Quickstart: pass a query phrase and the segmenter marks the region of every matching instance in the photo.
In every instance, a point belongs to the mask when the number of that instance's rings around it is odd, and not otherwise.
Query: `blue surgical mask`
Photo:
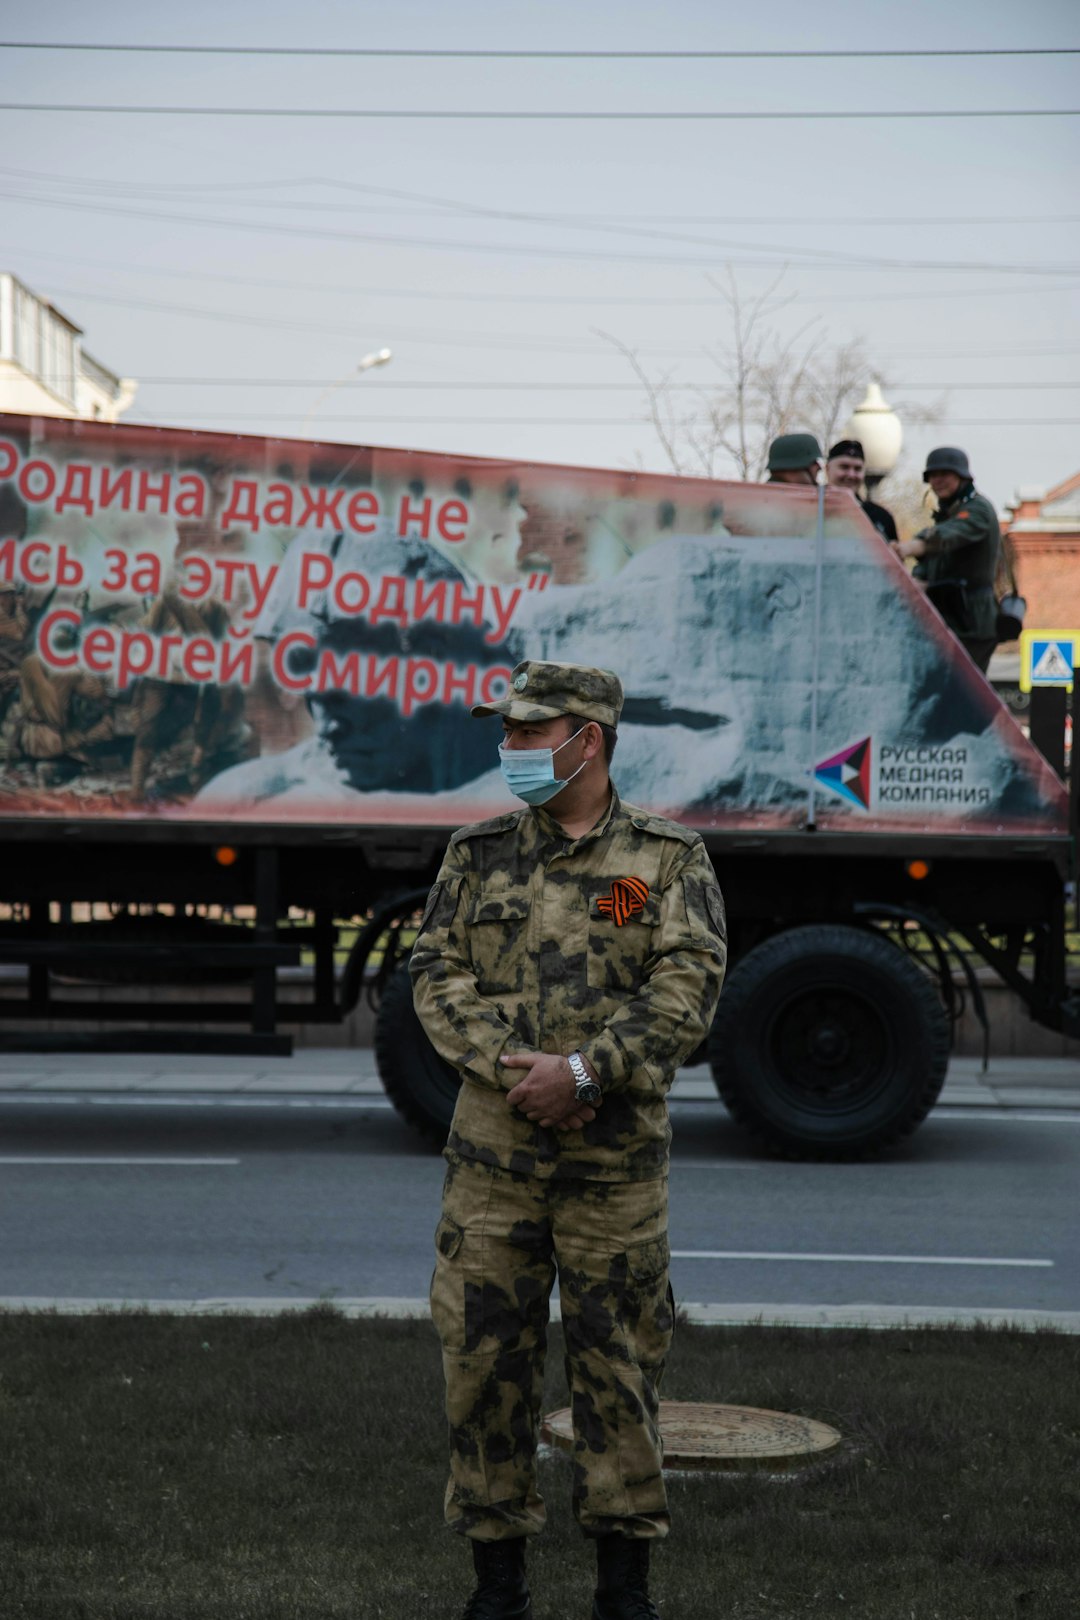
[[[544,804],[562,790],[584,767],[586,760],[567,779],[557,779],[554,773],[554,755],[587,729],[583,726],[557,748],[510,749],[500,746],[499,753],[503,777],[511,792],[529,805],[538,806]]]

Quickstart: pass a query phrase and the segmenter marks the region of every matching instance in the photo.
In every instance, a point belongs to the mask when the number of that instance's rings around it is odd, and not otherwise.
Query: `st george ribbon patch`
[[[617,926],[621,926],[642,911],[649,894],[648,886],[640,879],[632,877],[613,880],[611,893],[597,898],[597,910],[604,915],[611,916]]]

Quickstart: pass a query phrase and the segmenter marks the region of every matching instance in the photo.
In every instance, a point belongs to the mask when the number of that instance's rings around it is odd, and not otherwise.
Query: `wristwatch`
[[[573,1052],[568,1055],[568,1062],[575,1080],[575,1101],[591,1106],[597,1105],[602,1100],[602,1090],[599,1084],[592,1079],[579,1053]]]

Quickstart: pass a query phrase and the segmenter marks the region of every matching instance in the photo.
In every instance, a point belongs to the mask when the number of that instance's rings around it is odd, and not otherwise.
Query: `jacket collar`
[[[947,516],[960,505],[971,498],[975,491],[974,480],[970,480],[962,484],[953,497],[939,507],[936,517],[943,518]]]
[[[575,840],[570,840],[561,824],[543,807],[532,807],[528,814],[534,819],[541,841],[550,841],[576,848],[604,835],[616,820],[625,816],[617,789],[612,781],[610,802],[604,814],[594,826]]]

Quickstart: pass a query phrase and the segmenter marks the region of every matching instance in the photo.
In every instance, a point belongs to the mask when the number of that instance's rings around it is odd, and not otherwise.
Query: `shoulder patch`
[[[706,905],[711,922],[719,935],[726,940],[726,913],[721,891],[718,886],[709,886],[705,892]]]
[[[459,828],[452,836],[450,840],[451,845],[475,838],[499,835],[515,828],[521,818],[521,813],[512,811],[503,815]]]

